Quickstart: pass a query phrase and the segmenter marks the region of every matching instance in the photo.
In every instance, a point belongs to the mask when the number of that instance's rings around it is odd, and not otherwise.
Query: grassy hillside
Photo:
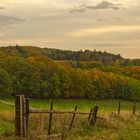
[[[131,140],[133,137],[133,140],[139,140],[140,124],[139,115],[140,107],[140,103],[136,104],[137,108],[137,112],[136,116],[132,116],[132,102],[122,101],[121,100],[122,105],[121,103],[122,108],[120,116],[111,113],[113,112],[117,112],[118,102],[118,100],[104,100],[100,101],[84,100],[55,100],[54,103],[54,108],[60,110],[73,110],[75,105],[78,105],[78,110],[83,112],[84,111],[89,112],[90,108],[94,106],[94,105],[98,105],[99,109],[98,116],[99,116],[105,119],[102,120],[98,119],[96,125],[93,127],[88,124],[87,119],[88,116],[85,116],[77,115],[74,124],[72,131],[68,134],[66,140],[121,140]],[[0,109],[0,138],[3,139],[11,140],[15,139],[14,124],[14,106],[7,105],[2,103],[0,103],[1,108]],[[44,114],[36,114],[38,115],[33,114],[35,115],[30,115],[29,120],[29,139],[33,139],[37,140],[38,139],[43,140],[47,138],[48,136],[47,137],[48,122],[49,116]],[[67,114],[57,115],[53,114],[53,122],[52,133],[55,134],[64,132],[68,130],[72,116]],[[32,107],[48,109],[50,108],[50,100],[37,100],[31,99],[30,104]],[[12,103],[14,103],[14,99],[5,99],[4,101]],[[60,139],[57,136],[56,140]]]

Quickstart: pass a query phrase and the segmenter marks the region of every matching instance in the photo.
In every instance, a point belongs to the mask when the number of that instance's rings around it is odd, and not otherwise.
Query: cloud
[[[69,13],[73,13],[77,12],[81,13],[86,11],[87,10],[85,6],[80,6],[79,7],[75,7],[69,11],[71,12]]]
[[[2,32],[1,34],[0,32],[0,37],[3,36]]]
[[[0,10],[4,10],[6,8],[1,6],[0,5]]]
[[[107,9],[120,10],[122,8],[120,4],[115,4],[107,1],[103,1],[95,5],[84,6],[86,5],[83,6],[75,7],[71,10],[69,11],[72,13],[77,12],[81,12],[79,13],[84,12],[87,10],[102,10]]]
[[[85,8],[90,9],[110,9],[119,10],[120,8],[120,6],[116,4],[111,3],[107,1],[101,1],[103,2],[96,4],[98,5],[92,6],[88,6]]]
[[[4,15],[0,15],[0,24],[1,26],[0,27],[6,26],[19,22],[23,21],[25,20],[17,17]]]
[[[77,37],[83,37],[93,35],[97,35],[111,33],[117,32],[115,33],[121,32],[140,31],[140,26],[138,25],[130,25],[132,26],[128,25],[124,25],[126,26],[120,25],[111,25],[113,26],[108,26],[92,28],[83,29],[70,33],[70,36]]]

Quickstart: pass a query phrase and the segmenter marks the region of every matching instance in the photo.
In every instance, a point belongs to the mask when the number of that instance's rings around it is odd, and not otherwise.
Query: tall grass
[[[121,108],[121,113],[119,116],[111,112],[117,112],[118,104],[118,100],[104,100],[100,101],[96,100],[96,101],[80,99],[78,101],[77,99],[73,100],[64,100],[60,99],[62,100],[54,100],[54,109],[63,110],[74,110],[75,105],[77,105],[79,111],[84,111],[89,112],[90,108],[94,107],[95,105],[99,105],[99,110],[98,115],[104,119],[98,119],[96,124],[93,128],[87,120],[88,116],[86,115],[82,116],[80,115],[76,115],[76,116],[72,130],[68,135],[65,135],[67,132],[69,128],[72,116],[72,113],[71,115],[67,114],[58,114],[60,115],[53,114],[53,118],[52,127],[51,133],[54,134],[63,133],[64,135],[64,139],[69,140],[131,140],[131,139],[135,140],[139,140],[140,128],[140,120],[138,114],[135,116],[132,115],[132,102],[122,101]],[[14,120],[14,106],[7,105],[0,102],[0,137],[1,135],[0,140],[3,139],[2,140],[6,138],[9,140],[15,139]],[[48,134],[48,121],[49,117],[48,114],[31,114],[29,118],[28,139],[41,140],[46,140],[48,137],[47,132]],[[50,100],[32,100],[31,98],[30,105],[30,106],[38,108],[42,108],[49,109],[50,107]],[[14,99],[5,99],[7,100],[4,100],[9,102],[14,103]],[[139,111],[140,107],[140,103],[137,103],[137,113]],[[62,135],[58,137],[54,137],[53,139],[62,139]]]

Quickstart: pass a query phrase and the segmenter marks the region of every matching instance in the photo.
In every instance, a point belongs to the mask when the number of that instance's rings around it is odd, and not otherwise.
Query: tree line
[[[120,54],[114,55],[116,54],[109,53],[105,51],[104,52],[98,51],[96,49],[92,51],[90,50],[86,50],[82,51],[82,50],[77,51],[63,50],[47,48],[40,48],[33,46],[23,46],[15,45],[17,46],[0,47],[0,55],[5,56],[10,56],[8,55],[15,56],[23,57],[25,58],[31,56],[47,56],[52,59],[55,60],[59,60],[84,61],[98,61],[102,63],[103,65],[108,66],[113,66],[117,64],[115,63],[119,63],[122,66],[131,66],[135,65],[136,66],[140,66],[140,59],[124,59]]]
[[[8,52],[1,50],[0,61],[0,97],[4,97],[13,96],[19,94],[23,94],[28,97],[41,98],[78,98],[101,99],[117,99],[136,100],[140,100],[140,66],[121,66],[118,62],[113,66],[106,66],[100,61],[82,61],[54,60],[44,55],[36,54],[36,51],[30,47],[29,53],[34,51],[35,55],[23,55],[23,56],[15,51],[11,53],[10,47],[5,49],[9,49],[9,56]],[[27,54],[27,49],[25,53]]]

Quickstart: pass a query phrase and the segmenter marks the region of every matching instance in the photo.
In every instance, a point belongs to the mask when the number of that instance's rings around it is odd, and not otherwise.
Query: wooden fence
[[[97,119],[104,119],[101,117],[97,116],[98,110],[98,106],[94,106],[94,108],[91,108],[90,112],[81,112],[77,111],[77,107],[76,105],[74,111],[56,110],[54,110],[53,106],[53,102],[51,102],[50,109],[51,110],[39,109],[30,107],[30,99],[25,97],[24,95],[18,95],[16,96],[15,107],[15,126],[16,136],[21,137],[26,137],[28,132],[28,129],[29,115],[32,114],[48,113],[49,114],[48,123],[48,135],[51,135],[51,131],[52,125],[53,114],[73,114],[71,120],[70,125],[68,131],[68,132],[72,129],[75,119],[75,118],[77,114],[82,115],[88,115],[87,120],[88,121],[90,125],[94,126],[96,122]],[[132,114],[135,115],[136,113],[136,103],[134,103],[132,107]],[[117,114],[120,115],[121,109],[121,101],[120,103],[119,101],[118,106]],[[0,101],[0,102],[8,105],[12,106],[15,104],[7,103],[9,102]]]
[[[98,106],[96,106],[88,112],[79,112],[77,111],[77,107],[76,105],[74,111],[57,110],[54,110],[53,107],[53,102],[51,102],[50,109],[50,110],[41,109],[31,108],[29,106],[29,98],[25,98],[25,96],[23,95],[18,95],[17,97],[16,95],[15,108],[15,127],[16,135],[20,137],[24,137],[27,136],[28,129],[29,115],[29,114],[38,113],[49,113],[49,117],[48,130],[48,135],[52,134],[51,133],[52,121],[54,112],[56,114],[73,114],[69,128],[68,132],[69,131],[71,130],[75,119],[75,117],[77,114],[84,115],[88,115],[87,121],[88,120],[90,124],[90,125],[94,126],[96,122],[97,118],[100,118],[97,115],[98,110]]]

